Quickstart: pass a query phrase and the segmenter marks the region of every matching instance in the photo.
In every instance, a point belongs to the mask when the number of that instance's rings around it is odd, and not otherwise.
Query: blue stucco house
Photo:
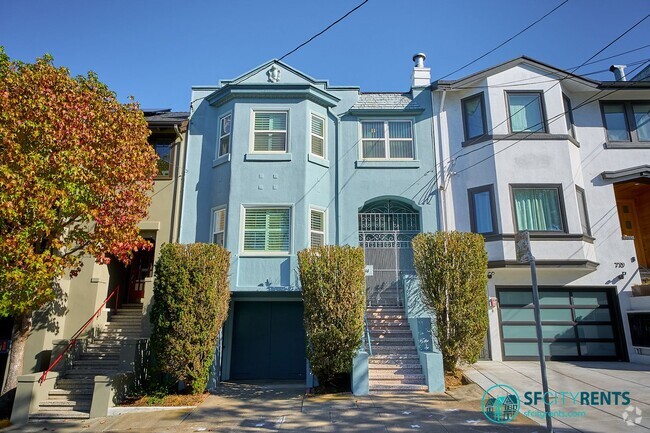
[[[217,376],[222,380],[312,380],[306,359],[301,297],[297,272],[297,251],[314,245],[327,244],[362,245],[366,252],[368,292],[368,313],[373,353],[354,364],[358,392],[439,388],[441,379],[432,380],[429,373],[442,371],[441,361],[432,362],[430,337],[416,338],[431,321],[422,313],[416,293],[410,239],[420,231],[435,231],[438,226],[431,97],[429,69],[423,66],[424,55],[416,55],[411,88],[405,92],[363,93],[358,87],[332,86],[326,81],[316,80],[282,62],[274,59],[232,80],[221,81],[217,86],[193,86],[184,173],[180,243],[213,242],[223,245],[232,252],[231,275],[232,302],[217,359]],[[400,368],[406,373],[393,377]]]

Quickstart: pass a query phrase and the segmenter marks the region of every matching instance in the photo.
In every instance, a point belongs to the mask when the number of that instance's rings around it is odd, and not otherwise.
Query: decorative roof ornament
[[[280,81],[280,76],[281,70],[275,65],[273,65],[267,72],[268,80],[269,82],[276,83]]]

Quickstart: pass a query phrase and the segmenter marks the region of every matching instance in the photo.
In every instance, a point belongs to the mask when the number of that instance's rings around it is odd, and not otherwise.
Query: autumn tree
[[[72,278],[79,272],[82,255],[91,253],[100,263],[109,263],[111,256],[126,263],[135,250],[149,246],[139,235],[138,222],[146,216],[158,158],[147,140],[149,133],[143,114],[136,103],[121,104],[113,93],[91,71],[85,76],[71,77],[68,69],[54,66],[52,58],[47,55],[30,64],[10,60],[0,46],[0,316],[13,316],[14,320],[8,378],[2,394],[16,387],[17,377],[21,373],[25,343],[32,327],[32,314],[55,300],[57,281],[69,274]]]

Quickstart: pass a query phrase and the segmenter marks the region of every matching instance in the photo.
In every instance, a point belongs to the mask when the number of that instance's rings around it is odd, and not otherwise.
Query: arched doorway
[[[413,263],[413,253],[411,243],[412,238],[420,232],[420,212],[407,203],[392,199],[384,199],[366,203],[360,210],[358,214],[359,244],[364,249],[366,268],[367,306],[404,306],[403,276],[415,274]]]

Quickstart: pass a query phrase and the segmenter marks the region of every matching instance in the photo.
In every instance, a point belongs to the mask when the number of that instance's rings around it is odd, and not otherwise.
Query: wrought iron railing
[[[99,315],[108,302],[115,296],[115,312],[117,312],[118,297],[120,286],[118,285],[107,297],[102,304],[88,320],[74,333],[66,347],[42,374],[38,381],[41,385],[46,379],[48,374],[63,358],[68,351],[75,346],[76,343],[80,336]]]
[[[358,213],[359,223],[359,231],[368,232],[391,232],[395,231],[406,232],[420,232],[420,215],[416,213]]]

